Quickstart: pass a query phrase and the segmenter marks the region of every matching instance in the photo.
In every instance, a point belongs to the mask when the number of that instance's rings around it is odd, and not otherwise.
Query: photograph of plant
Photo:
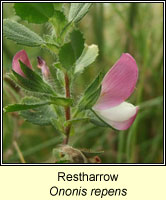
[[[50,3],[20,3],[3,3],[3,163],[24,163],[28,164],[35,163],[89,163],[130,164],[139,163],[145,164],[156,163],[163,163],[163,3]]]

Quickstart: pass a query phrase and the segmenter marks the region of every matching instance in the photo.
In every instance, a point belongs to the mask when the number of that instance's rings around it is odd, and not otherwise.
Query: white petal
[[[125,102],[122,103],[117,106],[113,107],[109,109],[101,110],[97,110],[93,108],[97,115],[103,119],[105,121],[110,124],[110,123],[115,122],[121,122],[129,120],[129,119],[135,115],[137,111],[137,107],[129,103]]]

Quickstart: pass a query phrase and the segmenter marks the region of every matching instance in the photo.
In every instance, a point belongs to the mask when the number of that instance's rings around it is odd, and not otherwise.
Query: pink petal
[[[26,52],[24,51],[26,50],[22,50],[18,52],[17,52],[14,57],[12,63],[12,69],[17,73],[24,77],[25,77],[25,74],[22,72],[19,61],[20,59],[25,65],[31,69],[32,69],[32,67]]]
[[[50,72],[48,66],[47,66],[45,61],[39,56],[37,57],[38,61],[38,68],[40,68],[42,72],[43,77],[47,79],[49,76]]]
[[[96,109],[106,109],[117,105],[121,103],[127,99],[131,94],[134,90],[138,77],[138,70],[136,62],[133,57],[129,54],[127,53],[123,53],[121,57],[107,73],[104,78],[102,82],[102,87],[101,94],[95,106]]]

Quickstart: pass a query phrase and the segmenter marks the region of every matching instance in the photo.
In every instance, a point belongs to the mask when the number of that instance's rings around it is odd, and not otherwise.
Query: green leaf
[[[52,125],[51,119],[57,119],[57,116],[51,105],[45,105],[43,106],[29,110],[20,111],[20,115],[27,121],[37,125]],[[38,98],[32,97],[28,97],[30,98],[24,98],[22,103],[28,104],[32,104],[37,102],[40,101]]]
[[[78,109],[81,110],[85,109],[89,109],[95,104],[98,99],[100,95],[101,89],[101,82],[103,77],[103,73],[99,73],[99,74],[93,82],[88,86],[78,104]]]
[[[82,33],[78,30],[73,30],[70,35],[71,41],[72,46],[74,51],[75,56],[75,60],[77,60],[81,55],[84,48],[84,42],[85,40]]]
[[[13,74],[9,74],[9,77],[21,87],[25,89],[26,90],[36,92],[41,92],[41,93],[44,91],[41,91],[39,86],[35,83],[32,81],[25,78],[18,74],[14,71],[12,69]]]
[[[42,100],[36,98],[36,102],[31,102],[20,104],[12,104],[7,106],[3,109],[5,113],[9,112],[13,112],[23,110],[33,109],[41,106],[53,104],[61,106],[67,106],[72,105],[73,102],[72,99],[68,99],[61,97],[47,97],[51,99],[52,100],[44,100],[40,101]],[[30,99],[34,97],[29,97]],[[27,97],[26,99],[28,99]]]
[[[11,20],[6,19],[4,20],[3,21],[3,33],[6,38],[12,40],[18,44],[28,46],[35,47],[44,45],[45,43],[41,37],[23,25]]]
[[[49,21],[53,26],[54,30],[52,31],[55,31],[56,37],[59,38],[61,34],[62,31],[66,25],[68,23],[66,18],[64,14],[63,13],[63,12],[56,10],[54,11],[54,15],[53,17],[49,19]]]
[[[20,60],[19,59],[19,63],[21,68],[27,79],[29,79],[33,81],[34,81],[39,84],[43,82],[43,79],[35,72],[27,66]]]
[[[12,104],[7,106],[3,109],[5,113],[9,112],[13,112],[23,110],[31,109],[45,105],[49,104],[49,102],[45,101],[40,101],[42,102],[38,102],[31,104],[33,103],[27,104]]]
[[[59,52],[59,59],[63,67],[67,70],[69,70],[73,65],[75,61],[74,53],[71,43],[67,43],[63,45]]]
[[[20,17],[22,18],[20,19],[26,20],[30,23],[35,23],[39,24],[44,23],[48,21],[50,17],[52,17],[54,13],[54,7],[52,3],[31,3],[27,2],[29,3],[15,3],[14,6],[16,14],[17,15]]]
[[[83,72],[84,69],[92,63],[93,63],[98,55],[98,49],[97,45],[89,45],[91,46],[86,46],[83,51],[81,55],[76,62],[75,71],[74,73],[79,73]]]
[[[53,3],[54,9],[56,10],[60,10],[61,11],[63,9],[64,3]]]
[[[18,85],[19,85],[25,89],[31,91],[43,93],[50,94],[54,94],[55,96],[55,93],[52,89],[50,85],[49,85],[35,72],[25,65],[25,64],[20,61],[20,65],[22,70],[24,73],[26,77],[26,78],[23,77],[17,73],[13,70],[13,74]]]
[[[68,19],[70,23],[70,21],[76,22],[80,21],[86,14],[89,10],[89,9],[92,4],[93,3],[71,3],[71,7],[70,7]]]

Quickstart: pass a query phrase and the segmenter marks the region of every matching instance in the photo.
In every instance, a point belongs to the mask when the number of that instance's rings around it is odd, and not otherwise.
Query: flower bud
[[[50,72],[48,66],[47,66],[45,61],[39,56],[37,57],[38,63],[38,68],[40,68],[43,76],[45,79],[49,79],[48,78],[50,74]]]

